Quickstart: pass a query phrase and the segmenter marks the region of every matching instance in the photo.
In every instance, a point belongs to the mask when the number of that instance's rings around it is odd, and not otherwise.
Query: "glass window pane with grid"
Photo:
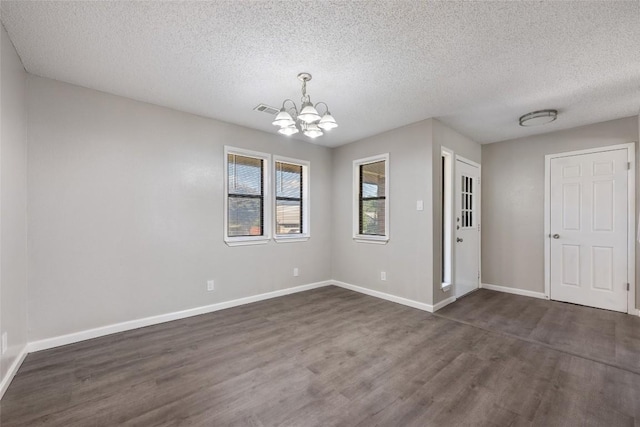
[[[264,236],[264,159],[234,154],[228,154],[227,160],[228,164],[227,176],[228,182],[228,216],[227,233],[228,237]]]
[[[303,203],[303,166],[299,165],[282,162],[276,162],[276,234],[302,234],[304,229],[303,217],[304,208]]]
[[[473,228],[474,224],[474,178],[462,175],[461,184],[461,228]]]
[[[366,235],[385,236],[386,211],[385,207],[386,193],[386,163],[384,160],[360,165],[359,170],[360,181],[359,196],[359,234]]]

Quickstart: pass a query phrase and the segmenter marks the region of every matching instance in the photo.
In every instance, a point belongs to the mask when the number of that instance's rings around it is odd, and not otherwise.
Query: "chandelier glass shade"
[[[306,84],[313,77],[308,73],[300,73],[297,78],[302,81],[302,94],[300,111],[293,100],[287,99],[283,102],[280,110],[276,116],[272,124],[280,128],[278,132],[287,136],[295,134],[301,131],[304,135],[310,138],[316,138],[323,135],[324,131],[328,131],[337,127],[337,123],[329,111],[327,104],[323,102],[319,102],[314,105],[311,101],[310,97],[306,92]],[[324,114],[318,113],[318,108],[324,108]]]

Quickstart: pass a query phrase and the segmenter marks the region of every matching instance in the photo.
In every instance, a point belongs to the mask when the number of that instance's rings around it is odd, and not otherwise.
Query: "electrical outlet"
[[[386,272],[382,271],[380,275],[380,279],[383,281],[386,281],[387,279]]]
[[[293,269],[293,275],[294,277],[298,277],[299,275],[299,270],[297,267]]]
[[[214,280],[208,280],[207,283],[207,290],[209,291],[213,291],[214,289]]]
[[[1,341],[2,354],[3,354],[7,351],[8,345],[8,336],[7,332],[4,332],[2,335],[2,343]]]

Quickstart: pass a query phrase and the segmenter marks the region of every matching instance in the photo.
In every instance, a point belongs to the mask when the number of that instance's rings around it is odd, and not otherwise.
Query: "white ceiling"
[[[1,1],[1,18],[26,68],[30,73],[274,133],[271,116],[251,110],[260,102],[279,107],[284,98],[300,99],[298,72],[307,71],[314,75],[307,89],[314,102],[327,101],[340,127],[314,142],[329,146],[336,146],[434,116],[482,144],[638,114],[640,107],[640,1],[616,2],[536,2],[310,1],[121,2],[109,1]],[[542,108],[557,108],[560,112],[557,122],[532,129],[517,126],[518,116]]]

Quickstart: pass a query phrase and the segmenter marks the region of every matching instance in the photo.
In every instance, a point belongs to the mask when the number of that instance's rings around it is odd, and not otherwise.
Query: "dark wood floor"
[[[596,361],[625,369],[640,374],[640,318],[616,312],[563,303],[532,298],[485,290],[479,290],[437,312],[441,316],[488,330],[496,331]]]
[[[241,426],[285,425],[296,426],[404,426],[515,425],[564,426],[569,425],[640,426],[640,375],[632,371],[640,355],[635,344],[623,344],[637,338],[640,320],[610,320],[622,324],[621,346],[614,340],[613,360],[620,368],[579,354],[603,356],[610,341],[599,342],[597,323],[589,323],[600,310],[578,310],[565,304],[545,310],[561,312],[533,325],[535,316],[513,313],[513,320],[499,306],[513,303],[527,310],[530,304],[550,307],[553,303],[484,291],[468,296],[443,312],[446,318],[334,287],[329,287],[114,335],[29,355],[1,402],[1,426],[49,425],[54,426],[171,426],[178,425]],[[573,331],[597,334],[583,340],[561,338]],[[629,353],[616,358],[619,348],[626,348]],[[565,335],[555,330],[570,326]],[[494,307],[483,312],[482,304]]]

